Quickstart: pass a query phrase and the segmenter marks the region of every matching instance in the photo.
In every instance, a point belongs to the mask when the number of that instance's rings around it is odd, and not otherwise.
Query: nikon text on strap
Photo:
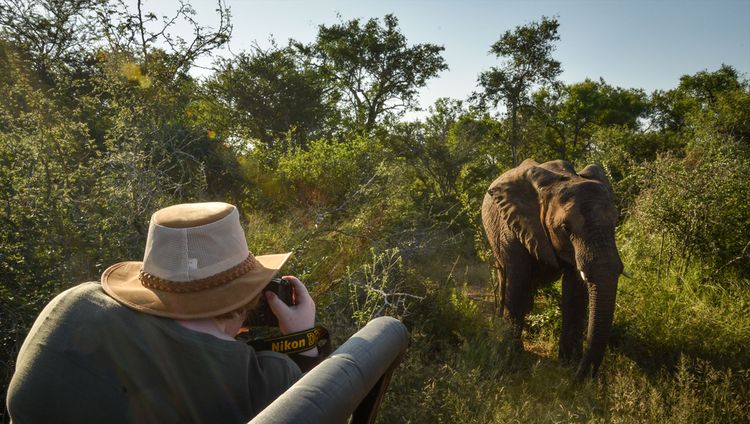
[[[330,351],[330,336],[327,330],[321,326],[317,326],[311,329],[282,336],[268,338],[264,339],[248,340],[247,343],[258,351],[269,350],[276,352],[287,354],[299,353],[318,347],[322,356],[327,356]]]

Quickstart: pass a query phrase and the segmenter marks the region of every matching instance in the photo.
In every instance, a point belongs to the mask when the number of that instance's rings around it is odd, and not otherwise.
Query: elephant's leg
[[[583,336],[586,325],[588,298],[588,291],[586,283],[581,280],[574,269],[568,269],[563,273],[562,288],[562,329],[559,346],[559,358],[562,363],[568,365],[576,365],[582,356],[582,348]]]
[[[534,295],[534,289],[530,277],[530,265],[522,263],[514,263],[512,267],[506,267],[504,279],[505,286],[504,291],[504,307],[503,314],[505,319],[510,322],[513,327],[513,335],[515,340],[520,344],[522,332],[525,324],[525,316],[532,310]]]

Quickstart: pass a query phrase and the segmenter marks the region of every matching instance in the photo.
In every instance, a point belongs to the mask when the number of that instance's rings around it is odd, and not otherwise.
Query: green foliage
[[[627,216],[633,208],[636,199],[647,182],[643,175],[644,170],[643,165],[656,160],[658,155],[669,155],[674,156],[684,154],[684,141],[670,137],[666,137],[662,134],[630,129],[622,126],[613,126],[609,127],[596,127],[591,134],[591,144],[593,149],[576,161],[579,168],[590,163],[597,163],[603,166],[613,187],[616,194],[621,217]]]
[[[728,104],[726,100],[735,98],[744,99],[749,91],[747,81],[741,80],[739,74],[733,67],[724,64],[714,72],[702,71],[692,75],[683,75],[677,88],[669,91],[657,91],[652,95],[650,119],[653,125],[658,129],[665,132],[690,132],[693,128],[694,119],[701,114],[707,114],[711,115],[722,110],[733,110],[741,116],[745,112],[741,112],[744,108],[741,99],[739,104]],[[746,125],[731,119],[739,127]]]
[[[528,149],[540,153],[533,156],[544,158],[560,158],[568,160],[574,160],[592,152],[610,150],[598,143],[598,140],[592,136],[600,129],[621,128],[632,134],[639,126],[639,119],[644,116],[647,108],[647,99],[642,90],[631,90],[610,86],[602,80],[596,82],[588,79],[580,83],[555,85],[549,89],[541,88],[534,93],[533,104],[534,113],[528,124],[536,135],[544,138],[535,142],[531,135],[527,141]]]
[[[298,199],[302,204],[314,207],[319,206],[336,207],[348,201],[350,196],[355,192],[373,176],[378,162],[378,156],[375,142],[366,138],[357,138],[346,143],[342,143],[325,140],[318,140],[311,142],[307,150],[299,148],[279,160],[278,170],[286,180],[292,183]]]
[[[475,145],[462,139],[458,139],[452,133],[458,120],[464,112],[461,102],[447,99],[438,99],[434,108],[430,108],[432,115],[427,118],[425,122],[403,123],[396,126],[386,141],[386,145],[399,159],[403,160],[403,165],[412,169],[422,191],[418,196],[424,199],[430,198],[446,201],[455,200],[457,193],[457,183],[463,167],[474,159],[478,152]]]
[[[659,253],[667,264],[674,264],[678,270],[685,271],[693,260],[697,260],[702,268],[721,270],[727,267],[742,270],[747,276],[750,271],[750,258],[748,254],[750,242],[747,237],[750,232],[750,209],[747,198],[750,188],[747,172],[750,167],[750,153],[747,148],[731,140],[713,137],[690,146],[684,159],[667,156],[662,157],[645,167],[641,184],[644,189],[637,201],[634,216],[643,228],[662,237],[662,248]]]
[[[494,68],[480,75],[479,82],[485,90],[485,96],[496,105],[501,101],[507,102],[509,108],[519,105],[534,84],[553,81],[562,71],[560,63],[552,59],[551,55],[555,48],[553,42],[559,40],[558,30],[559,26],[557,19],[542,18],[540,22],[534,22],[521,26],[517,26],[513,31],[507,30],[491,47],[490,52],[499,57],[508,58],[503,68]]]
[[[723,64],[716,72],[700,71],[694,75],[683,75],[680,79],[678,90],[685,92],[701,107],[705,107],[716,102],[721,93],[732,92],[741,89],[742,85],[739,80],[739,74],[735,69],[730,66]]]
[[[741,341],[750,337],[748,277],[739,275],[741,268],[707,266],[706,262],[710,257],[710,252],[706,252],[706,259],[689,262],[669,249],[667,233],[654,230],[642,221],[641,215],[635,215],[626,221],[618,233],[618,241],[626,268],[634,275],[634,280],[621,280],[616,317],[615,343],[625,352],[639,360],[644,368],[674,367],[682,353],[708,361],[717,366],[747,369],[750,364],[750,349]],[[669,225],[665,222],[663,230],[669,231]]]
[[[0,1],[0,33],[3,39],[9,41],[20,50],[29,60],[28,66],[45,81],[52,82],[58,72],[65,72],[65,64],[83,65],[86,50],[89,45],[99,42],[103,36],[94,29],[97,23],[96,13],[102,3],[96,0],[56,1],[24,0]]]
[[[439,53],[445,48],[432,44],[426,43],[409,46],[405,37],[398,27],[398,18],[389,14],[384,17],[382,27],[378,19],[370,19],[365,22],[355,19],[328,26],[320,25],[316,41],[308,46],[296,43],[297,48],[318,66],[339,92],[353,129],[369,133],[382,118],[414,107],[418,90],[426,85],[427,81],[448,67]]]
[[[736,90],[720,94],[714,107],[714,115],[707,118],[707,125],[713,125],[718,133],[746,144],[750,144],[750,88],[746,87],[741,90]]]
[[[305,148],[308,140],[318,138],[331,132],[337,121],[336,103],[338,98],[329,88],[327,82],[320,71],[306,64],[304,59],[292,47],[263,50],[256,46],[250,53],[242,53],[230,59],[218,59],[219,69],[204,86],[206,93],[206,118],[222,117],[227,131],[236,136],[251,140],[257,140],[259,148],[277,147],[272,144],[289,140],[294,143],[290,146],[280,146],[283,151],[295,146]]]
[[[425,225],[445,224],[447,231],[452,231],[457,244],[468,246],[474,243],[481,251],[483,243],[480,215],[481,203],[489,181],[497,176],[498,162],[504,158],[503,144],[498,142],[501,128],[497,122],[475,111],[466,110],[461,102],[440,98],[430,110],[431,114],[424,122],[404,123],[394,126],[384,143],[390,153],[396,157],[405,178],[410,178],[414,181],[405,189],[414,202],[426,211],[414,218],[425,221]]]

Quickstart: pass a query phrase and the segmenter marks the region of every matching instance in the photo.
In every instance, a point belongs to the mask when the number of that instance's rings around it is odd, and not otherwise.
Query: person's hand
[[[305,287],[300,280],[293,276],[284,276],[283,279],[292,283],[294,288],[296,303],[294,306],[288,306],[273,292],[267,291],[265,295],[271,310],[278,319],[280,331],[285,335],[307,330],[313,328],[315,324],[315,305],[313,300]]]
[[[292,283],[294,287],[295,299],[297,303],[293,306],[288,306],[274,293],[270,291],[266,292],[265,296],[271,310],[278,319],[280,331],[285,335],[310,329],[314,327],[315,323],[315,306],[314,302],[306,288],[299,279],[293,276],[284,276],[283,279]],[[318,348],[314,348],[300,353],[299,355],[315,357],[319,355]]]

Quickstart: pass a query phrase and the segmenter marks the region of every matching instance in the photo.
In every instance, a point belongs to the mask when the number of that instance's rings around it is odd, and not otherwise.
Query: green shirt
[[[184,328],[175,321],[134,311],[122,305],[107,295],[98,283],[84,283],[60,294],[45,307],[35,322],[20,351],[7,396],[9,417],[16,423],[36,422],[96,422],[100,423],[135,422],[210,422],[214,423],[247,422],[301,377],[300,368],[285,355],[272,352],[258,352],[241,342],[225,340]]]

